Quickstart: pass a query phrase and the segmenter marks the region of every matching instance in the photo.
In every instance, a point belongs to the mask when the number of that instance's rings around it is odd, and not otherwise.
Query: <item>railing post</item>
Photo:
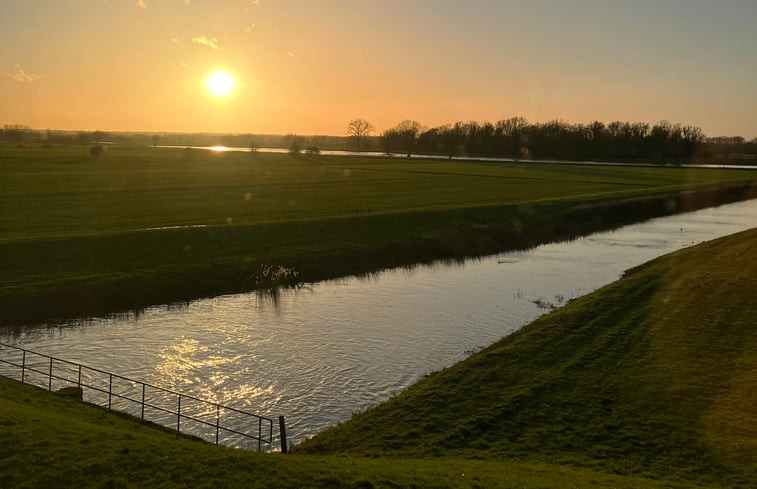
[[[80,389],[81,387],[81,381],[82,367],[80,363],[78,366],[78,378],[77,385]]]
[[[262,443],[262,418],[258,417],[259,422],[258,433],[258,451],[261,451]]]
[[[285,421],[284,416],[279,416],[279,424],[281,440],[281,453],[285,455],[288,451],[286,434]]]
[[[108,400],[108,409],[111,409],[112,389],[112,383],[113,373],[109,374],[109,381]]]
[[[142,393],[141,412],[141,420],[144,421],[145,401],[145,385],[143,382],[142,387]]]
[[[219,437],[220,417],[220,405],[217,404],[216,429],[215,444],[218,445],[219,441]]]
[[[23,350],[22,357],[22,366],[21,379],[21,383],[24,383],[25,379],[25,364],[26,350]]]
[[[49,377],[48,390],[51,391],[52,383],[52,377],[53,363],[53,359],[54,358],[50,357],[49,370]]]
[[[177,420],[177,432],[180,432],[180,428],[181,408],[181,394],[179,394],[178,397],[178,401]]]

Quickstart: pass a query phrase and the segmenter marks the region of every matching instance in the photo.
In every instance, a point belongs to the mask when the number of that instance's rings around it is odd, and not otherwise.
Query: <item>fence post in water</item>
[[[80,365],[78,365],[78,376],[77,387],[81,388],[81,380],[82,366]]]
[[[284,416],[279,416],[279,423],[281,443],[281,453],[284,454],[288,453],[286,433],[285,420]]]
[[[26,350],[23,350],[22,355],[22,366],[21,379],[21,383],[24,383],[25,379],[25,364]]]
[[[220,415],[220,405],[217,404],[216,428],[216,431],[215,442],[217,446],[219,442],[219,435]]]
[[[112,379],[113,375],[111,374],[109,374],[109,381],[108,400],[108,409],[111,409],[112,388]]]
[[[142,393],[141,412],[141,420],[144,421],[145,401],[145,385],[146,384],[142,383]]]
[[[181,408],[181,394],[179,394],[178,397],[178,401],[177,420],[177,432],[180,432],[180,428]]]
[[[54,358],[50,357],[49,370],[49,379],[48,390],[51,391],[52,385],[52,377],[53,363],[53,359]]]

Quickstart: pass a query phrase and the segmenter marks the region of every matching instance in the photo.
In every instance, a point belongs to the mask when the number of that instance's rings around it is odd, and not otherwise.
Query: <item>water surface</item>
[[[409,158],[414,159],[431,159],[461,161],[498,162],[580,165],[601,166],[632,166],[650,167],[673,166],[665,164],[634,162],[612,162],[583,160],[577,161],[549,159],[521,159],[506,157],[448,156],[439,155],[419,154],[412,153]],[[371,151],[320,150],[318,154],[326,156],[359,156],[397,158],[407,158],[407,154],[403,153]],[[188,148],[206,150],[218,152],[253,152],[250,147],[227,146],[218,145],[212,146],[192,146],[158,145],[157,148],[167,148],[184,149]],[[757,165],[749,164],[681,164],[680,167],[691,168],[749,169],[757,170]],[[287,149],[262,147],[263,148],[255,148],[255,152],[287,154],[291,152]]]

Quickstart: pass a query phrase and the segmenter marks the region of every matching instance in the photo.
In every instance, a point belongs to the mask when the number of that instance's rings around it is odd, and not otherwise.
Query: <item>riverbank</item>
[[[657,168],[604,168],[470,162],[396,161],[371,158],[293,158],[288,155],[220,154],[163,149],[115,150],[99,161],[65,150],[2,150],[0,168],[8,184],[2,192],[4,234],[0,244],[2,326],[93,316],[227,293],[248,291],[259,285],[264,265],[297,270],[297,281],[309,282],[441,259],[456,259],[521,248],[677,212],[682,212],[757,196],[754,171]]]
[[[757,393],[757,305],[752,296],[757,283],[757,230],[753,229],[676,252],[628,271],[625,277],[546,316],[461,363],[427,377],[397,397],[320,434],[296,448],[300,453],[415,458],[450,456],[471,459],[542,461],[613,473],[744,488],[757,480],[757,422],[753,408]]]
[[[757,455],[757,427],[753,413],[757,366],[756,306],[751,293],[757,284],[757,230],[750,230],[676,252],[630,270],[625,277],[548,315],[463,362],[429,376],[399,396],[321,434],[296,448],[293,455],[248,453],[202,443],[143,425],[136,420],[0,378],[0,480],[4,487],[362,487],[473,487],[748,487],[757,475],[752,461]]]

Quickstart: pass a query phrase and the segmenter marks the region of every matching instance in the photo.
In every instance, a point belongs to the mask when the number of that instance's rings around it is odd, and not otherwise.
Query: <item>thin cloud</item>
[[[15,72],[6,73],[8,77],[20,83],[30,83],[35,81],[42,77],[41,75],[33,73],[28,73],[18,64],[14,64]]]
[[[136,5],[138,7],[141,9],[147,9],[147,6],[145,0],[137,0]]]
[[[288,52],[286,53],[289,58],[293,59],[295,58],[295,54],[291,52]]]
[[[217,38],[213,37],[199,36],[200,37],[195,37],[191,40],[194,44],[203,45],[209,47],[214,50],[218,50],[220,49]]]
[[[179,39],[175,37],[171,37],[173,38],[170,38],[170,42],[174,44],[182,44],[182,41]]]

